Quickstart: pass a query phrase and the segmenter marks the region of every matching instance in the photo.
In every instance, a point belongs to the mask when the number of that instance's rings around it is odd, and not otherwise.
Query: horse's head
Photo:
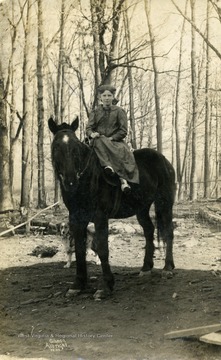
[[[62,187],[65,191],[72,192],[76,192],[79,182],[80,173],[82,168],[82,162],[84,162],[86,154],[85,153],[85,145],[80,142],[75,133],[78,127],[79,123],[78,116],[70,125],[66,123],[58,124],[51,118],[48,121],[48,125],[51,132],[53,133],[54,137],[52,144],[52,160],[55,172],[60,181]]]

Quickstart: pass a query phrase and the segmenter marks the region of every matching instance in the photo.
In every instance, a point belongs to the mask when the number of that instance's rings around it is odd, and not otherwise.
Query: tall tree
[[[113,72],[118,66],[118,58],[117,54],[120,22],[123,6],[125,0],[113,0],[112,5],[112,10],[111,14],[105,15],[106,1],[100,0],[90,0],[92,16],[91,14],[92,24],[93,39],[94,59],[94,64],[95,68],[94,72],[95,76],[95,86],[97,87],[100,83],[104,84],[108,84],[112,82],[113,78]],[[97,98],[96,89],[95,90],[95,95],[94,102],[92,106],[93,108],[97,102]],[[106,39],[107,31],[109,31],[108,42]]]
[[[131,132],[132,130],[131,142],[132,148],[135,149],[137,148],[136,137],[135,119],[134,110],[134,94],[133,87],[134,89],[133,82],[132,67],[128,65],[127,70],[127,75],[129,87],[129,111],[130,117],[129,115],[130,122]],[[131,63],[131,39],[129,22],[127,10],[125,8],[124,15],[124,22],[125,32],[126,52],[126,59],[128,64]],[[125,3],[127,9],[127,0]]]
[[[196,66],[196,34],[194,26],[191,25],[191,81],[192,103],[192,140],[191,144],[192,154],[192,159],[190,177],[190,198],[191,200],[195,200],[197,196],[196,183],[196,139],[197,113],[197,89]],[[191,23],[195,24],[195,4],[196,0],[190,0],[191,10]]]
[[[171,1],[181,15],[185,17],[185,18],[191,25],[195,30],[202,38],[214,52],[218,57],[220,60],[221,58],[221,54],[217,48],[210,42],[202,31],[197,27],[195,22],[193,22],[192,18],[190,18],[184,14],[180,8],[177,5],[174,0],[171,0]],[[221,6],[220,8],[216,5],[214,1],[211,1],[212,4],[216,6],[215,7],[217,11],[220,20],[221,22]],[[192,8],[192,5],[191,6]]]
[[[180,147],[180,143],[179,122],[179,115],[180,111],[179,106],[180,97],[181,77],[182,64],[183,44],[183,40],[185,29],[185,21],[186,23],[185,17],[183,20],[180,38],[179,51],[179,59],[177,75],[176,87],[175,96],[174,103],[175,101],[174,110],[174,119],[175,135],[176,163],[176,167],[177,181],[179,185],[179,189],[181,190],[182,183],[181,168]],[[185,9],[185,15],[186,13],[188,0],[186,0]],[[182,192],[178,191],[178,195]]]
[[[3,77],[1,63],[0,64],[0,145],[1,143],[0,152],[0,212],[4,212],[8,211],[13,210],[13,204],[10,184],[9,169],[9,145],[7,121],[6,107],[5,96],[4,82]]]
[[[101,82],[102,75],[104,74],[105,68],[105,59],[104,61],[105,56],[104,54],[105,50],[105,46],[103,38],[103,35],[105,32],[106,25],[104,21],[104,12],[106,1],[103,1],[103,7],[101,0],[90,0],[91,16],[91,21],[93,40],[93,49],[94,71],[94,95],[96,92],[97,88]]]
[[[64,62],[64,37],[65,15],[65,0],[61,0],[60,22],[59,43],[58,57],[57,68],[57,76],[55,90],[54,99],[55,101],[54,105],[55,113],[55,121],[59,123],[61,122],[61,108],[63,104],[61,106],[61,100],[63,96],[62,90],[63,92],[62,86],[63,84],[62,77],[64,74],[63,70]],[[59,200],[60,194],[59,187],[59,183],[57,179],[55,178],[54,200],[55,203]]]
[[[58,57],[57,66],[57,76],[55,92],[55,118],[56,122],[61,122],[60,114],[61,104],[60,105],[61,98],[62,80],[62,76],[63,72],[62,69],[64,65],[64,36],[65,16],[65,0],[61,0],[60,24],[59,43]]]
[[[15,9],[15,0],[12,0],[11,5],[11,16],[7,18],[10,25],[11,47],[11,53],[9,59],[8,65],[8,69],[5,93],[5,98],[10,106],[10,123],[9,127],[10,145],[9,163],[9,167],[10,177],[9,175],[12,196],[13,198],[13,191],[15,179],[15,155],[18,143],[19,137],[22,127],[23,120],[15,109],[16,109],[16,98],[14,82],[15,76],[15,67],[14,62],[16,46],[16,42],[18,33],[18,28],[20,23],[22,19],[23,11],[24,7],[21,7],[21,12],[16,22]],[[20,121],[18,128],[16,122],[16,114]]]
[[[43,92],[44,94],[43,87],[43,27],[42,4],[42,0],[38,0],[38,33],[37,56],[37,89],[38,93],[37,98],[37,102],[38,134],[38,140],[37,144],[38,156],[38,207],[42,208],[46,207],[45,177],[44,156],[44,108],[43,97],[44,99]]]
[[[159,81],[158,70],[156,62],[155,46],[155,42],[152,28],[150,16],[150,0],[144,0],[146,17],[147,19],[148,30],[150,39],[150,43],[151,57],[154,76],[154,91],[155,103],[156,119],[156,123],[157,145],[157,150],[162,153],[162,122],[161,107],[160,102],[159,85]]]
[[[31,52],[32,38],[33,36],[31,23],[32,15],[32,4],[31,0],[26,0],[26,20],[24,26],[25,39],[24,40],[23,70],[23,117],[24,119],[22,137],[22,173],[21,196],[21,206],[28,209],[30,204],[30,197],[32,182],[32,174],[31,149],[33,145],[32,140],[32,87],[30,75],[31,61]]]
[[[209,195],[210,184],[209,180],[210,180],[209,158],[209,141],[210,143],[209,135],[210,131],[209,130],[209,115],[210,111],[209,110],[210,106],[209,101],[209,75],[210,53],[210,49],[208,43],[206,43],[206,64],[205,85],[205,127],[204,148],[204,196],[206,199]],[[210,31],[209,22],[210,9],[209,6],[209,0],[207,0],[207,9],[206,30],[206,36],[209,40],[209,29]]]

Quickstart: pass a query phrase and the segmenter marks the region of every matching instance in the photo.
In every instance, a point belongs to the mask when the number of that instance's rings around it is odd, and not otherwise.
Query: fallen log
[[[0,233],[0,237],[6,234],[12,232],[13,234],[13,231],[29,223],[40,214],[45,211],[48,210],[53,207],[57,206],[59,203],[59,201],[41,210],[37,213],[31,217],[29,218],[24,222],[13,227],[10,227],[10,229],[8,229]]]
[[[200,218],[212,224],[219,225],[221,226],[221,215],[219,215],[219,213],[207,208],[205,209],[200,208],[198,214],[199,218]]]
[[[198,337],[212,332],[221,331],[221,323],[219,323],[217,324],[209,325],[198,327],[186,329],[175,331],[170,332],[165,334],[165,338],[170,339],[180,338],[187,337],[192,337],[190,336]]]
[[[199,340],[204,342],[217,345],[221,345],[221,333],[219,332],[212,332],[214,333],[210,333],[200,337]]]

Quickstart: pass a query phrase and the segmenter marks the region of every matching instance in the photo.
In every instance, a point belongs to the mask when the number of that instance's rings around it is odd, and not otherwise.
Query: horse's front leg
[[[74,295],[84,290],[87,284],[87,276],[86,253],[86,241],[87,223],[77,222],[70,216],[69,218],[70,236],[74,239],[75,245],[76,267],[76,275],[74,283],[72,287],[69,291],[68,294],[70,295]]]
[[[99,257],[101,264],[103,275],[103,282],[101,288],[96,292],[94,296],[95,300],[99,300],[106,297],[110,295],[113,289],[114,285],[114,279],[109,263],[109,259],[108,236],[108,218],[103,212],[99,210],[96,214],[94,224],[95,222],[96,240],[96,251]]]

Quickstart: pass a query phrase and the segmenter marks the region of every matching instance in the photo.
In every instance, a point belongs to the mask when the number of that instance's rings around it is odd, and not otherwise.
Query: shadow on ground
[[[0,316],[1,326],[0,355],[17,356],[21,358],[42,357],[46,358],[100,360],[119,359],[184,360],[188,359],[213,360],[219,359],[221,355],[221,347],[204,344],[196,339],[188,340],[181,339],[173,340],[165,340],[164,334],[170,331],[221,322],[221,311],[220,307],[221,297],[221,280],[220,275],[210,271],[187,270],[177,269],[172,279],[162,279],[160,270],[155,270],[151,277],[139,277],[139,268],[112,267],[116,282],[113,294],[110,298],[99,302],[93,301],[93,292],[89,291],[70,299],[65,296],[74,279],[75,267],[75,262],[70,269],[63,269],[64,262],[7,268],[0,273],[0,293],[1,311]],[[96,289],[101,275],[100,267],[89,262],[88,269],[90,280],[90,289]]]

